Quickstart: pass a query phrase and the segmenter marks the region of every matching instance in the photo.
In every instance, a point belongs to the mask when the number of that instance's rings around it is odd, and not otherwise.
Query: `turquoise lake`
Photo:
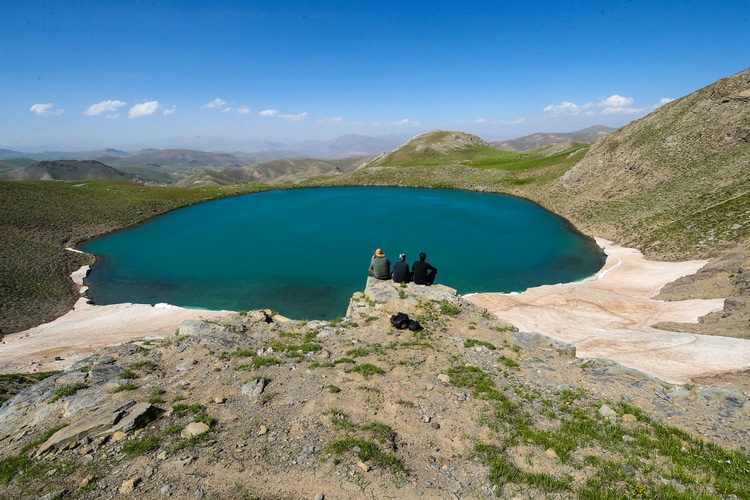
[[[165,214],[132,228],[107,235],[82,245],[81,250],[97,255],[97,262],[85,282],[95,303],[102,305],[127,302],[150,304],[167,303],[184,307],[242,311],[267,308],[294,319],[332,319],[344,315],[353,292],[364,290],[370,259],[375,249],[381,247],[392,264],[402,252],[410,266],[422,251],[427,254],[427,261],[439,269],[436,282],[456,289],[458,293],[522,291],[533,286],[577,281],[596,274],[605,263],[605,255],[592,239],[576,231],[567,221],[527,201],[509,196],[450,190],[365,187],[328,187],[268,191],[211,201]]]

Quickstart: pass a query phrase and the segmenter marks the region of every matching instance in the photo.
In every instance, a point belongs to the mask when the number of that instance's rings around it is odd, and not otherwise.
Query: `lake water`
[[[269,191],[212,201],[170,212],[137,226],[87,242],[80,250],[97,255],[97,263],[85,281],[96,304],[132,303],[167,303],[184,307],[242,311],[267,308],[294,319],[332,319],[344,315],[353,292],[364,290],[370,258],[377,247],[382,248],[392,263],[404,252],[410,265],[425,251],[429,262],[439,270],[436,281],[456,289],[460,293],[521,291],[530,287],[581,280],[598,272],[605,262],[605,255],[592,239],[579,234],[567,221],[529,202],[508,196],[449,190],[364,187],[329,187]]]

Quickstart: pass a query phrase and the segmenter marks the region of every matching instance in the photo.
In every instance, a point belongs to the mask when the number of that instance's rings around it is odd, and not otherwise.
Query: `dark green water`
[[[364,289],[369,262],[375,248],[381,247],[393,263],[404,252],[410,265],[422,250],[427,253],[427,261],[439,269],[436,282],[455,288],[461,294],[490,291],[504,292],[519,291],[535,286],[575,281],[594,275],[603,265],[606,257],[594,241],[575,231],[566,221],[529,202],[512,197],[461,191],[402,188],[335,187],[270,191],[218,200],[174,211],[135,227],[88,242],[80,249],[97,255],[97,263],[85,282],[97,304],[132,303],[167,303],[184,307],[237,310],[269,308],[294,319],[330,319],[344,315],[351,295]]]

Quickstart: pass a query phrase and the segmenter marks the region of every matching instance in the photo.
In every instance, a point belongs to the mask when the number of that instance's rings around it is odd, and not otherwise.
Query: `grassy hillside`
[[[448,163],[467,164],[478,158],[489,158],[502,157],[506,154],[492,148],[483,140],[476,136],[454,131],[433,130],[427,133],[416,136],[390,153],[380,156],[371,162],[371,166],[382,165],[393,166],[442,165]]]
[[[23,168],[34,164],[38,162],[34,160],[26,158],[10,158],[6,159],[0,159],[0,174],[1,174],[17,169]]]
[[[196,189],[144,186],[120,182],[96,181],[83,184],[51,181],[0,181],[0,246],[2,253],[0,260],[0,331],[8,333],[25,329],[50,320],[70,310],[78,296],[68,275],[85,263],[91,263],[90,256],[68,251],[64,249],[101,234],[133,225],[155,216],[180,207],[220,197],[265,189],[254,185],[234,186],[230,189],[213,187]]]
[[[224,172],[245,182],[258,181],[273,184],[295,183],[312,177],[333,176],[354,171],[364,160],[360,157],[349,157],[340,159],[289,158],[268,160],[238,169]]]

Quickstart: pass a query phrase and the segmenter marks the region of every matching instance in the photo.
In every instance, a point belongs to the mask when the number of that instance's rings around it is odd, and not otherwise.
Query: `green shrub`
[[[449,315],[451,316],[455,316],[459,314],[460,310],[459,306],[450,303],[444,300],[440,304],[440,310],[441,314]]]
[[[496,346],[489,342],[483,341],[476,339],[466,339],[464,343],[464,348],[470,348],[476,346],[483,346],[490,350],[496,350]]]
[[[377,445],[371,441],[353,438],[346,438],[341,440],[333,442],[329,448],[332,453],[339,455],[346,451],[356,449],[358,458],[363,461],[370,461],[379,466],[383,467],[393,474],[404,475],[408,472],[406,467],[402,461],[397,457],[391,454],[382,452]]]
[[[138,388],[138,386],[131,382],[126,383],[118,386],[114,391],[116,393],[127,391],[134,390]]]
[[[144,454],[159,448],[160,444],[160,439],[156,436],[150,436],[139,439],[133,439],[125,443],[122,448],[122,452],[126,454],[128,458],[133,458]]]
[[[369,363],[365,363],[360,365],[356,365],[346,370],[347,373],[352,372],[356,372],[361,374],[366,378],[372,375],[377,374],[383,374],[384,370],[381,368],[376,366]]]
[[[75,394],[79,390],[83,389],[87,386],[83,383],[77,383],[75,384],[62,386],[56,389],[53,396],[50,400],[50,402],[54,402],[62,398]]]

